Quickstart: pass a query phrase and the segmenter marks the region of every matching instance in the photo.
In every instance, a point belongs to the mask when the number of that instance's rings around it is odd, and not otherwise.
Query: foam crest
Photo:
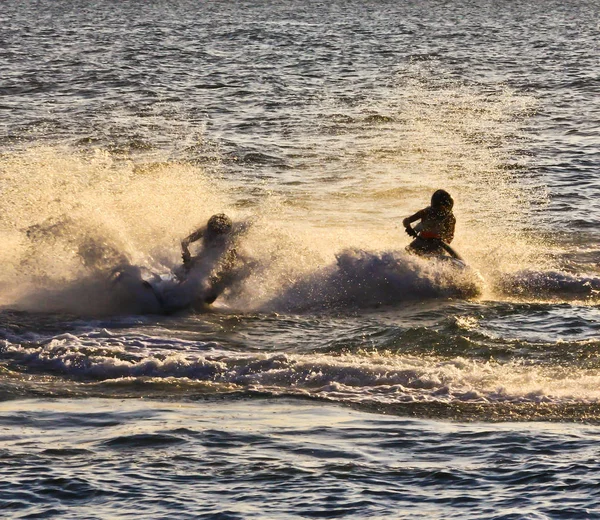
[[[505,274],[497,280],[497,289],[504,294],[527,299],[547,299],[564,300],[581,299],[596,300],[600,298],[600,277],[591,275],[576,274],[560,271],[546,271],[523,270]]]
[[[147,352],[142,349],[123,349],[116,345],[81,345],[76,338],[65,335],[53,339],[42,345],[4,343],[0,348],[9,369],[12,363],[33,369],[66,374],[72,377],[131,385],[143,380],[166,383],[175,389],[199,383],[211,384],[215,391],[236,389],[287,395],[292,394],[323,398],[349,403],[372,404],[396,404],[416,402],[535,403],[562,403],[595,402],[600,398],[600,377],[595,369],[530,364],[517,361],[506,362],[484,361],[475,359],[369,353],[340,355],[260,354],[235,354],[219,348],[202,353],[178,349]]]
[[[477,272],[451,262],[427,260],[399,251],[376,253],[359,250],[349,250],[338,254],[336,263],[299,280],[266,306],[277,311],[296,311],[304,309],[339,308],[364,308],[381,305],[400,304],[407,301],[434,298],[462,297],[466,298],[478,296],[483,288],[483,281]]]

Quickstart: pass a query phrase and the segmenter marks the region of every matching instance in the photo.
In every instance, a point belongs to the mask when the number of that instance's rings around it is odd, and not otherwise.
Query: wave
[[[7,385],[19,386],[29,385],[39,394],[51,378],[56,378],[70,392],[95,393],[100,388],[118,387],[120,394],[134,393],[142,384],[147,392],[153,386],[170,395],[201,389],[203,393],[220,394],[224,392],[263,393],[274,395],[295,395],[363,405],[373,404],[432,403],[448,404],[465,402],[485,404],[504,403],[592,403],[600,400],[598,371],[594,368],[566,368],[562,365],[533,365],[514,359],[506,362],[465,358],[460,356],[445,358],[435,356],[363,352],[350,354],[235,353],[227,350],[217,343],[173,340],[138,335],[136,340],[102,331],[83,335],[63,334],[42,342],[14,343],[7,339],[0,342],[4,373],[2,395],[6,398],[12,397]],[[48,391],[61,393],[54,379]]]
[[[575,274],[557,270],[543,271],[528,269],[491,276],[485,281],[477,270],[452,262],[419,258],[402,251],[373,252],[355,249],[337,254],[335,262],[322,268],[299,274],[293,281],[279,280],[279,286],[273,286],[273,278],[266,283],[263,278],[270,268],[267,262],[257,263],[233,276],[214,308],[204,303],[205,296],[210,290],[210,273],[200,270],[181,283],[168,268],[159,274],[141,266],[122,264],[110,270],[93,272],[79,278],[46,288],[24,286],[24,292],[11,308],[47,312],[63,312],[82,315],[160,315],[181,311],[210,312],[213,308],[230,312],[275,312],[312,313],[330,310],[351,310],[370,309],[382,306],[400,306],[406,302],[453,298],[470,299],[480,297],[489,286],[496,296],[533,300],[547,299],[561,301],[583,300],[596,301],[600,298],[600,277],[588,274]],[[263,298],[254,298],[262,292]]]
[[[502,294],[530,299],[547,298],[553,298],[561,300],[572,299],[595,299],[600,298],[600,277],[592,275],[567,273],[562,271],[538,271],[526,269],[513,273],[502,275],[496,282],[497,288]]]
[[[337,255],[336,262],[321,269],[302,274],[292,283],[269,288],[270,294],[259,303],[253,302],[253,295],[265,289],[261,286],[263,273],[269,271],[268,262],[252,263],[232,274],[228,286],[219,298],[218,305],[245,312],[258,310],[264,312],[317,312],[324,309],[369,308],[384,305],[397,305],[403,302],[436,298],[472,298],[481,294],[484,282],[478,272],[463,265],[441,260],[428,260],[397,251],[378,253],[361,250],[347,250]],[[212,309],[203,302],[210,291],[210,270],[201,266],[182,282],[167,268],[161,273],[153,272],[145,267],[124,263],[110,269],[95,270],[74,280],[47,288],[34,287],[24,293],[12,307],[36,311],[94,315],[145,314],[168,314],[183,310],[205,312]],[[253,267],[261,267],[253,274]]]
[[[336,263],[300,279],[271,301],[265,308],[273,310],[286,311],[315,310],[325,308],[366,308],[375,306],[399,304],[403,302],[423,299],[457,297],[462,298],[476,297],[481,294],[483,287],[483,280],[478,272],[462,265],[441,260],[424,259],[398,251],[378,253],[354,249],[345,251],[337,255]]]

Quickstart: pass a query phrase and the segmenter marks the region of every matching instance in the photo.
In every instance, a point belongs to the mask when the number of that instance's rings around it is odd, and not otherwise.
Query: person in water
[[[416,239],[407,247],[407,251],[420,255],[438,255],[448,253],[452,256],[460,258],[448,245],[454,238],[456,220],[452,211],[454,203],[453,199],[447,191],[439,189],[431,196],[431,205],[404,219],[403,224],[407,234]],[[414,228],[410,224],[420,220]]]
[[[222,213],[211,216],[206,225],[198,229],[182,240],[181,244],[183,265],[177,274],[183,284],[192,277],[192,273],[208,280],[208,289],[203,299],[205,303],[212,304],[232,281],[238,256],[235,246],[235,235],[233,221],[226,215]],[[193,257],[188,247],[193,243],[202,240],[202,245],[198,254]]]

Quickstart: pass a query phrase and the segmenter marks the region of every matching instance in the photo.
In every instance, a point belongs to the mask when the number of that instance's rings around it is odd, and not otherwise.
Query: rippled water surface
[[[357,1],[223,2],[5,1],[0,13],[0,408],[0,506],[10,518],[212,518],[599,518],[596,449],[600,411],[598,176],[600,157],[598,2],[386,2]],[[244,231],[237,246],[248,267],[211,308],[190,310],[194,292],[171,282],[167,275],[180,264],[180,240],[215,213],[227,212]],[[402,219],[427,205],[431,193],[440,186],[453,193],[457,223],[455,245],[469,268],[408,256]],[[140,279],[154,280],[163,275],[151,291]]]
[[[327,406],[288,401],[193,402],[174,407],[157,401],[53,401],[18,401],[2,404],[2,429],[9,432],[19,428],[19,435],[3,435],[3,449],[0,453],[5,477],[0,492],[7,511],[16,516],[28,512],[63,518],[163,517],[166,510],[186,518],[333,518],[341,517],[388,518],[591,518],[600,513],[596,503],[598,492],[597,429],[574,425],[504,424],[456,424],[372,415]]]

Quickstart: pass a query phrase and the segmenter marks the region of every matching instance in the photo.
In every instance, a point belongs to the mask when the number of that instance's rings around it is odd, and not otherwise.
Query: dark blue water
[[[7,2],[0,13],[0,403],[0,507],[7,518],[469,518],[597,518],[599,375],[598,169],[600,161],[598,90],[598,4],[590,1],[492,2],[219,2]],[[180,240],[215,213],[226,212],[245,230],[237,246],[250,267],[207,309],[190,309],[195,293],[165,279],[150,292],[138,276],[167,275],[180,264]],[[469,269],[408,256],[402,219],[427,205],[431,193],[442,186],[454,195],[457,223],[455,245]],[[178,308],[178,312],[165,314],[165,301]],[[115,284],[114,267],[125,273]]]
[[[371,415],[321,404],[269,400],[212,402],[200,401],[174,407],[171,403],[130,401],[90,400],[87,411],[80,401],[66,400],[18,401],[3,404],[2,427],[4,431],[19,428],[19,435],[3,435],[2,465],[4,478],[0,490],[5,512],[13,518],[38,516],[67,518],[168,517],[175,514],[184,518],[596,518],[598,514],[597,428],[561,424],[465,424]]]

